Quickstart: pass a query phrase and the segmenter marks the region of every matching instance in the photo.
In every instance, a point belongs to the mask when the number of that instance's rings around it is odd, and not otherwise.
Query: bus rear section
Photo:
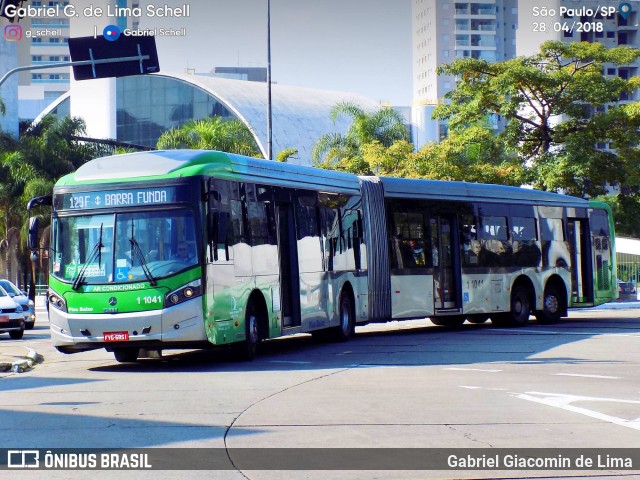
[[[586,307],[601,304],[614,298],[613,279],[614,239],[610,213],[605,205],[591,203],[583,199],[513,187],[432,181],[382,178],[381,182],[382,200],[378,200],[379,230],[377,237],[387,242],[386,255],[372,255],[369,270],[370,283],[372,270],[388,268],[389,285],[370,285],[369,290],[384,291],[389,304],[381,318],[407,319],[428,317],[437,325],[458,326],[465,322],[482,323],[488,320],[499,326],[524,326],[534,314],[541,322],[554,322],[567,315],[568,307]],[[372,251],[381,250],[374,245]]]

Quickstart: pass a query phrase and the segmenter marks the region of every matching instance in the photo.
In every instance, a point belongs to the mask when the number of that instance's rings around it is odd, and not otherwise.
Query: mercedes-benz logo
[[[108,302],[111,306],[115,306],[117,303],[117,298],[115,297],[111,297]]]

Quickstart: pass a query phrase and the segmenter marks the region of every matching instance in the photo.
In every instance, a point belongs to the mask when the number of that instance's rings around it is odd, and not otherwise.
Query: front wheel
[[[24,329],[20,329],[22,330],[15,330],[9,331],[10,338],[13,339],[17,340],[23,338],[24,333]]]
[[[137,361],[139,353],[139,348],[118,348],[113,351],[116,361],[120,363],[132,363]]]
[[[355,332],[355,324],[352,300],[348,292],[343,291],[340,297],[339,306],[339,315],[340,325],[333,330],[333,339],[336,341],[347,341]]]
[[[241,360],[249,361],[256,358],[258,350],[258,345],[260,341],[259,328],[258,324],[259,320],[254,303],[250,302],[247,307],[245,318],[245,333],[246,337],[244,342],[237,344],[237,353]]]

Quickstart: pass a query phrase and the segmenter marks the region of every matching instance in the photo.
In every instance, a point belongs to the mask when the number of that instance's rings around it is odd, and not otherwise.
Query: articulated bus
[[[253,358],[261,340],[307,332],[345,341],[358,324],[429,317],[435,325],[458,326],[465,322],[515,326],[526,324],[532,314],[541,322],[554,322],[567,315],[568,307],[590,307],[616,298],[614,239],[611,211],[605,204],[523,188],[455,182],[369,177],[267,161],[214,151],[176,150],[127,154],[95,159],[58,181],[49,200],[53,208],[50,238],[48,303],[52,342],[64,354],[106,347],[120,363],[158,355],[165,349],[232,345],[243,358]],[[37,245],[37,221],[31,221],[29,244]]]

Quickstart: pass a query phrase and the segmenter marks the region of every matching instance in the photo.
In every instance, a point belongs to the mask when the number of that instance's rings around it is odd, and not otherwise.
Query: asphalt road
[[[26,374],[0,373],[0,448],[182,448],[176,452],[196,452],[195,448],[339,448],[348,453],[354,448],[455,448],[462,452],[480,448],[563,448],[598,449],[640,447],[640,309],[573,311],[569,319],[555,325],[532,324],[524,328],[498,329],[489,325],[466,325],[457,331],[434,326],[428,321],[394,322],[357,328],[357,337],[346,343],[316,343],[308,335],[266,342],[257,361],[239,364],[227,350],[167,352],[163,359],[143,360],[135,364],[118,364],[110,354],[102,350],[62,356],[50,346],[46,317],[40,312],[35,330],[27,331],[21,343],[38,351],[46,360]],[[635,470],[604,469],[584,471],[513,470],[509,471],[454,470],[438,471],[211,471],[91,472],[93,478],[239,478],[262,479],[291,478],[563,478],[571,476],[603,478],[640,476],[640,462]],[[87,472],[62,471],[4,471],[1,478],[86,478]],[[0,346],[17,343],[2,336]]]

